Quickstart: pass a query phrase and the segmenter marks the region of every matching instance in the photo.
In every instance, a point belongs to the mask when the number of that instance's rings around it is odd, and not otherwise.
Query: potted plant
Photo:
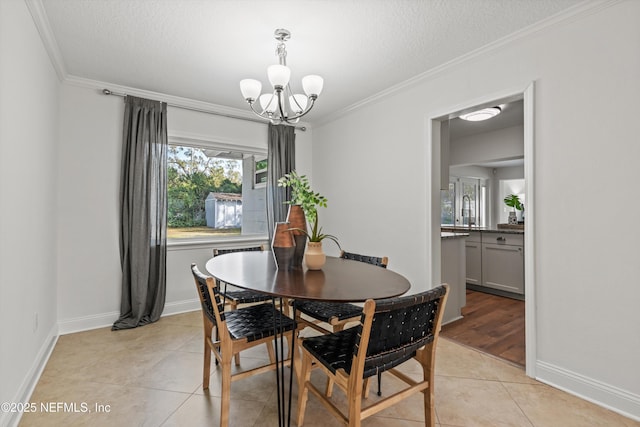
[[[504,203],[509,207],[514,209],[509,213],[509,217],[508,224],[517,224],[517,215],[516,210],[521,211],[525,208],[524,207],[521,202],[519,196],[514,194],[510,194],[504,198]]]
[[[327,239],[333,240],[340,248],[338,240],[334,235],[322,233],[322,229],[318,224],[318,207],[327,207],[327,199],[323,196],[311,189],[308,179],[305,175],[299,175],[296,171],[286,174],[278,180],[278,186],[291,189],[291,199],[285,202],[290,205],[299,205],[304,212],[306,219],[311,225],[311,232],[309,233],[306,228],[294,227],[289,230],[301,233],[309,239],[307,246],[305,262],[308,268],[314,270],[320,269],[324,263],[326,258],[322,248],[322,240]]]

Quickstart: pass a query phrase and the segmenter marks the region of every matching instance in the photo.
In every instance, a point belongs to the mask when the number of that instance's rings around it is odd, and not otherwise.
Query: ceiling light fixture
[[[272,93],[261,94],[262,85],[260,81],[253,79],[244,79],[240,81],[240,88],[243,96],[255,114],[276,124],[287,123],[297,123],[301,117],[305,115],[311,110],[323,87],[323,78],[317,75],[307,75],[302,80],[302,84],[305,94],[293,94],[289,85],[291,71],[286,65],[286,47],[285,42],[290,39],[291,33],[285,29],[276,29],[274,35],[278,42],[276,52],[279,59],[279,64],[269,66],[267,72],[269,80],[274,89]],[[262,111],[256,110],[254,105],[258,98]]]
[[[492,107],[486,108],[472,112],[460,115],[459,117],[464,120],[471,121],[482,121],[490,119],[496,116],[501,113],[501,108],[496,106],[497,107]]]

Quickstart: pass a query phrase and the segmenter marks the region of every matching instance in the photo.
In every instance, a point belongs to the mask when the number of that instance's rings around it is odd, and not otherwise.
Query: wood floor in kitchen
[[[463,319],[453,322],[442,327],[441,335],[465,345],[472,347],[522,366],[525,366],[525,303],[522,301],[475,291],[466,290],[466,306],[462,308]]]

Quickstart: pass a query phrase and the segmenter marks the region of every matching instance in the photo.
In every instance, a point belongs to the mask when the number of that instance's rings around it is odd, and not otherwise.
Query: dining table
[[[272,297],[272,303],[285,311],[285,300],[313,300],[326,302],[355,303],[399,296],[407,292],[411,286],[409,281],[399,273],[370,264],[358,261],[328,256],[324,265],[320,270],[310,270],[303,265],[287,269],[279,269],[271,251],[255,251],[229,253],[212,258],[206,264],[207,271],[218,280],[237,287],[266,294]],[[290,363],[288,398],[285,398],[285,379],[284,332],[274,323],[275,349],[277,368],[278,412],[279,426],[290,425],[291,413],[291,389],[294,370],[294,357]],[[293,311],[292,318],[295,319],[295,304],[292,304]]]

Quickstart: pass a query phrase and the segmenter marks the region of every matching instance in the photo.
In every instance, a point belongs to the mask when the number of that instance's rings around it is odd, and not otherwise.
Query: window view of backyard
[[[441,225],[455,225],[455,183],[449,183],[449,190],[441,190]]]
[[[448,190],[441,190],[441,225],[461,225],[468,226],[470,217],[474,225],[484,226],[485,222],[485,212],[486,208],[484,200],[486,196],[484,187],[479,179],[462,177],[451,177]]]
[[[170,145],[168,153],[168,179],[167,190],[168,200],[167,235],[168,239],[184,239],[214,237],[237,236],[243,234],[243,201],[243,182],[244,170],[248,165],[252,170],[254,163],[253,158],[238,152],[227,152],[206,148],[177,145]],[[253,200],[248,201],[250,211],[252,205],[257,205],[256,196],[250,188],[244,195]],[[247,173],[249,180],[248,187],[252,187],[253,171]],[[256,217],[255,212],[250,212],[250,217]],[[255,229],[255,224],[252,224],[248,229]]]

